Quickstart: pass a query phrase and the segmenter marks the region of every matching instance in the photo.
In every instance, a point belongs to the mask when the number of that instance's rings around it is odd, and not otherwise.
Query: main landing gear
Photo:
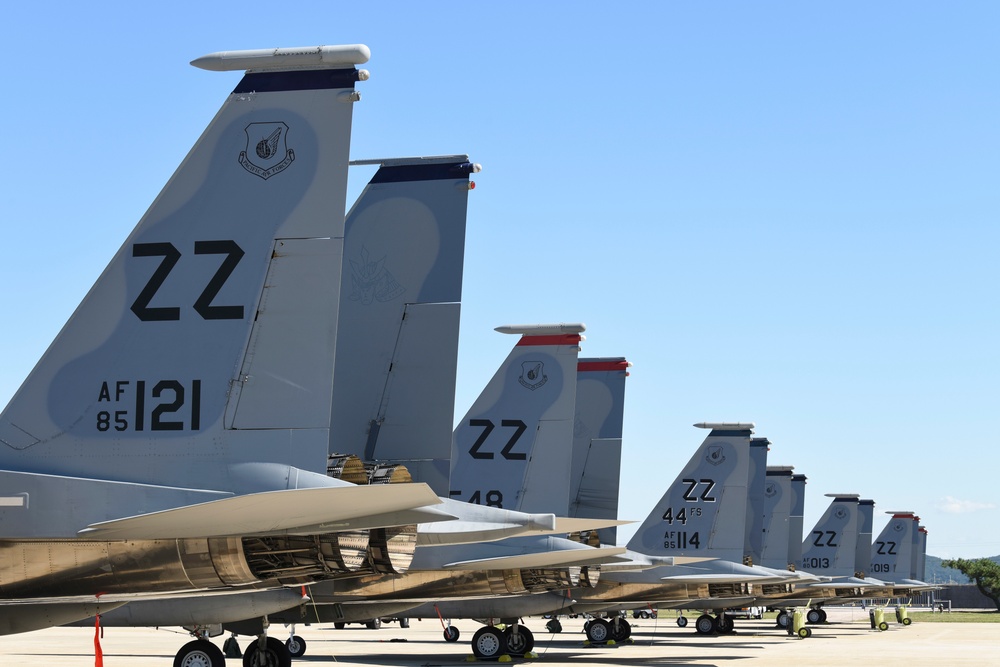
[[[472,640],[472,649],[476,658],[483,659],[495,659],[502,655],[522,656],[530,652],[534,646],[534,640],[533,633],[527,628],[517,623],[513,623],[503,630],[501,630],[494,626],[484,626],[475,633]]]

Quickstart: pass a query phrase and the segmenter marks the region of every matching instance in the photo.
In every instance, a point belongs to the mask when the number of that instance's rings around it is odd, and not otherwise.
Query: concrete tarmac
[[[917,623],[905,628],[892,622],[886,632],[871,631],[866,615],[859,610],[852,614],[830,611],[830,623],[813,627],[813,636],[805,640],[777,631],[772,621],[737,620],[735,635],[702,637],[693,632],[693,622],[683,629],[676,626],[674,617],[633,621],[632,643],[613,647],[585,647],[581,619],[562,619],[563,633],[548,634],[543,618],[530,618],[525,623],[535,634],[537,659],[515,659],[514,664],[575,665],[584,667],[693,665],[755,667],[760,666],[795,667],[861,665],[929,667],[1000,664],[1000,624]],[[456,621],[462,635],[457,643],[444,643],[438,619],[413,620],[408,630],[388,623],[379,630],[369,630],[355,624],[338,631],[331,625],[297,626],[296,633],[307,641],[307,654],[292,663],[300,665],[320,664],[434,667],[466,665],[471,652],[468,644],[479,625],[472,621]],[[12,665],[54,667],[95,665],[93,628],[54,628],[31,633],[0,637],[0,652]],[[176,651],[191,638],[178,629],[139,629],[105,628],[102,644],[104,667],[171,667]],[[272,626],[271,636],[286,639],[286,627]],[[243,664],[237,657],[226,660],[230,667]],[[239,637],[241,648],[253,638]],[[225,636],[213,640],[220,648]]]

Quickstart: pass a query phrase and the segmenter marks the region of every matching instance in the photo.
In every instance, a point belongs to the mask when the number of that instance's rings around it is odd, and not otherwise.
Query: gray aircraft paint
[[[784,570],[789,564],[789,537],[794,496],[792,490],[793,468],[789,467],[769,466],[766,470],[764,493],[764,519],[762,529],[764,535],[761,560],[759,564],[765,567]],[[796,541],[801,542],[801,530]]]
[[[7,469],[3,482],[8,493],[28,493],[31,503],[0,513],[0,528],[5,536],[69,536],[88,523],[217,497],[218,492],[237,493],[330,483],[325,476],[338,290],[313,293],[301,287],[306,280],[335,285],[339,278],[348,156],[356,70],[346,63],[341,70],[247,73],[0,416],[0,466]],[[325,79],[316,89],[296,89],[302,79]],[[286,89],[267,90],[277,80]]]
[[[578,364],[569,514],[574,517],[614,519],[618,514],[618,509],[625,388],[628,364],[624,357],[608,358],[580,358]],[[598,530],[601,544],[616,544],[616,528]]]
[[[427,482],[440,495],[447,495],[453,422],[460,310],[470,165],[466,156],[386,160],[362,193],[347,217],[329,449],[331,453],[353,454],[362,459],[404,463],[415,480]]]
[[[791,487],[792,499],[792,508],[790,518],[788,556],[788,563],[797,567],[802,555],[802,550],[804,523],[804,514],[806,475],[792,475]]]
[[[579,334],[523,335],[454,431],[452,449],[449,497],[458,500],[527,512],[550,512],[563,517],[568,513],[571,467],[565,464],[572,456]]]
[[[870,499],[860,499],[858,507],[859,515],[859,522],[858,537],[855,549],[855,575],[862,579],[870,575],[870,557],[873,544],[872,540],[874,520],[874,511],[875,501]]]
[[[871,551],[871,576],[886,581],[893,582],[911,577],[912,556],[914,548],[914,533],[918,525],[911,512],[893,512],[889,521],[872,544]]]
[[[629,550],[652,556],[707,556],[741,564],[744,550],[750,461],[750,439],[752,431],[748,428],[735,430],[713,429],[665,493],[629,543]],[[683,510],[683,518],[678,518]]]
[[[857,495],[834,495],[829,506],[812,531],[806,535],[802,545],[802,556],[798,567],[814,574],[835,577],[853,577],[855,572],[855,558],[859,524]]]
[[[744,550],[744,558],[755,564],[760,564],[762,559],[764,534],[765,496],[767,457],[770,441],[766,438],[752,438],[750,452],[750,472],[748,492],[746,531]]]

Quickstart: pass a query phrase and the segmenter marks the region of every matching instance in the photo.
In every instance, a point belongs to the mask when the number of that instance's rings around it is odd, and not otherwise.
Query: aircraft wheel
[[[790,626],[791,622],[791,618],[789,614],[785,611],[780,611],[776,618],[776,624],[778,628],[782,629],[786,629]]]
[[[703,614],[696,619],[695,624],[695,629],[698,634],[705,635],[713,634],[716,630],[716,626],[715,619],[711,616],[707,614]]]
[[[492,659],[500,656],[505,643],[501,634],[495,627],[485,626],[476,631],[472,640],[472,649],[475,657],[482,659]]]
[[[888,630],[888,626],[889,627],[887,622],[883,621],[878,626],[879,631],[884,631]]]
[[[225,659],[221,650],[208,640],[198,639],[185,644],[176,654],[173,663],[174,667],[224,667]]]
[[[335,622],[334,625],[335,629],[336,629],[340,630],[345,628],[347,623],[343,622]]]
[[[597,618],[590,621],[586,628],[587,639],[594,643],[604,643],[612,638],[612,633],[611,626],[606,620]]]
[[[306,641],[299,636],[295,635],[286,640],[285,645],[288,650],[291,657],[296,658],[303,656],[306,651]]]
[[[505,644],[507,653],[511,655],[522,656],[532,650],[534,646],[534,640],[533,633],[527,628],[523,626],[518,626],[516,636],[512,626],[507,628],[503,632],[503,637]]]
[[[375,618],[366,622],[366,627],[369,629],[380,629],[381,625],[381,618]]]
[[[714,620],[715,621],[716,631],[720,634],[730,634],[735,631],[734,622],[732,618],[721,612]]]
[[[908,626],[912,623],[912,619],[909,618],[909,617],[902,619],[902,623],[904,626]]]
[[[405,629],[410,627],[410,620],[407,618],[402,618],[398,620],[400,628],[401,628]]]
[[[685,616],[681,616],[677,618],[676,623],[678,627],[683,628],[687,626],[688,624],[688,620]]]
[[[826,623],[827,619],[827,612],[823,609],[821,608],[818,610],[821,616],[820,621],[820,623]]]
[[[807,638],[811,636],[811,629],[806,627],[800,627],[797,633],[800,638]]]
[[[460,632],[458,628],[454,626],[449,626],[444,629],[444,640],[450,643],[457,642],[460,636]]]
[[[267,637],[266,642],[266,648],[262,651],[259,647],[259,640],[250,641],[243,655],[243,667],[291,667],[291,655],[283,642],[273,637]]]
[[[620,618],[617,623],[611,623],[611,626],[613,638],[616,642],[623,642],[631,636],[631,626],[624,618]]]
[[[822,616],[819,609],[809,609],[806,614],[806,621],[810,624],[817,624],[822,622]]]
[[[546,623],[546,627],[550,633],[561,633],[562,629],[561,622],[557,619],[553,618]]]

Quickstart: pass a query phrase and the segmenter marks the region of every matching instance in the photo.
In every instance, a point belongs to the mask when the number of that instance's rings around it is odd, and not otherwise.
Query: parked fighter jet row
[[[509,325],[496,330],[516,337],[512,351],[462,420],[452,428],[468,192],[477,167],[466,155],[358,161],[379,168],[345,218],[351,116],[369,49],[353,46],[214,53],[191,63],[209,70],[246,70],[241,82],[0,416],[0,634],[73,623],[109,626],[185,626],[195,638],[179,650],[174,664],[218,667],[226,658],[210,638],[226,631],[253,636],[243,653],[244,665],[287,665],[306,648],[294,624],[419,617],[484,619],[471,644],[478,658],[529,654],[535,638],[519,620],[527,615],[591,613],[586,630],[590,642],[626,639],[631,631],[622,611],[644,605],[702,611],[694,626],[701,633],[729,632],[734,624],[724,610],[755,604],[808,611],[809,622],[823,621],[825,602],[877,595],[901,597],[921,586],[926,533],[912,512],[897,512],[873,543],[873,501],[837,494],[815,529],[802,539],[805,476],[766,464],[770,442],[753,436],[753,423],[700,423],[709,433],[625,548],[615,546],[627,359],[580,358],[583,324]],[[287,643],[267,634],[274,622],[293,626]],[[790,613],[781,614],[778,623],[801,632]],[[445,627],[445,640],[459,639],[456,628]]]

